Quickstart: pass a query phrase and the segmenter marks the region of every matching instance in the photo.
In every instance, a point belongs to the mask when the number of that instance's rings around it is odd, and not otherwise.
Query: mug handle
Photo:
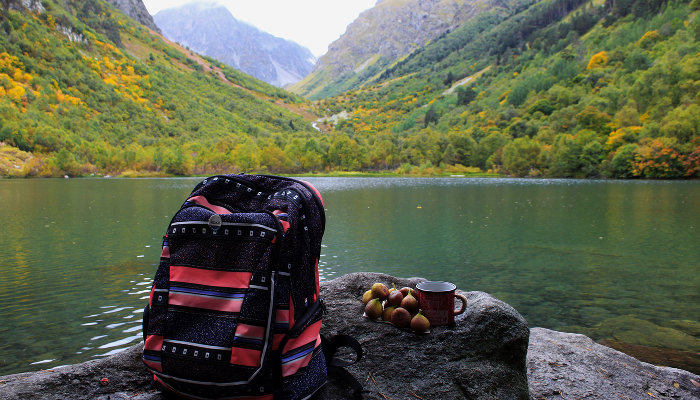
[[[462,304],[460,309],[454,311],[454,315],[458,315],[463,313],[466,309],[467,301],[466,297],[463,295],[455,293],[454,295],[455,297],[460,299]]]

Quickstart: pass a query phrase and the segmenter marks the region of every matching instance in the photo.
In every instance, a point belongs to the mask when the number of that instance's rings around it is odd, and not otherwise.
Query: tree
[[[580,167],[580,158],[581,148],[575,140],[573,136],[569,134],[559,134],[555,139],[552,148],[550,162],[550,173],[555,176],[562,177],[573,177]]]
[[[509,173],[518,176],[524,176],[530,174],[533,170],[537,168],[537,160],[541,150],[541,145],[535,140],[528,137],[522,137],[516,139],[509,143],[503,148],[502,161],[504,169]]]
[[[634,176],[634,164],[635,152],[637,148],[637,144],[625,144],[617,149],[610,163],[610,172],[613,177],[622,178],[629,178]]]
[[[493,132],[480,141],[475,149],[473,165],[480,167],[478,168],[486,169],[487,165],[487,161],[491,156],[508,143],[509,139],[505,134],[498,132]]]
[[[457,104],[467,106],[476,98],[477,94],[472,86],[467,87],[461,86],[457,88]]]
[[[330,165],[340,169],[348,171],[361,169],[365,163],[366,153],[366,149],[359,146],[355,140],[341,134],[335,137],[332,142],[328,152],[328,160]]]
[[[440,118],[436,109],[435,108],[434,104],[429,107],[429,108],[425,115],[424,120],[424,126],[427,127],[430,123],[437,124],[437,123],[439,119]]]
[[[451,155],[452,161],[444,160],[450,164],[461,164],[466,166],[473,165],[473,161],[474,155],[477,145],[476,141],[469,135],[465,132],[456,133],[450,134],[448,138],[449,142],[448,149],[451,145],[452,154]],[[445,153],[447,153],[447,149],[446,147]]]
[[[634,160],[634,174],[640,176],[647,178],[678,178],[685,175],[685,163],[686,156],[678,152],[676,147],[677,141],[672,138],[657,138],[645,140],[636,150]]]

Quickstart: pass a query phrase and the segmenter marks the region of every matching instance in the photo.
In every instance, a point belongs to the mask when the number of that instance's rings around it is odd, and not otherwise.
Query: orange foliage
[[[665,141],[659,138],[655,138],[644,142],[636,151],[635,158],[633,165],[633,172],[635,175],[649,178],[676,178],[684,175],[684,167],[687,157],[679,152]]]
[[[606,51],[601,51],[601,52],[594,54],[589,61],[587,68],[588,70],[596,68],[601,68],[607,65],[608,61],[608,56]]]

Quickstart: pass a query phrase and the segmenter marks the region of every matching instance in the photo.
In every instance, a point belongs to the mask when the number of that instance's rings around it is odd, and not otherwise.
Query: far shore
[[[292,173],[251,172],[250,174],[259,174],[295,177],[364,177],[402,178],[504,178],[509,176],[496,173],[481,172],[477,173],[429,173],[431,174],[417,173],[375,172],[349,171],[347,172],[341,171],[335,172]],[[112,175],[108,174],[96,174],[73,176],[66,175],[61,177],[55,176],[0,176],[0,179],[38,179],[51,178],[55,179],[82,178],[190,178],[205,177],[217,175],[216,173],[185,175],[176,175],[153,172],[128,172],[126,173]],[[219,174],[234,173],[240,173],[238,172],[228,172]]]

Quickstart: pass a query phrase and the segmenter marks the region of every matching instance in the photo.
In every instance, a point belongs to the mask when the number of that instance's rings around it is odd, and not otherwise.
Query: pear
[[[381,301],[377,298],[374,298],[367,303],[365,307],[365,313],[369,319],[375,320],[382,316],[383,309]]]
[[[385,308],[382,314],[382,320],[385,321],[389,322],[391,321],[391,317],[393,313],[396,308],[395,306],[390,306]]]
[[[373,297],[382,300],[386,299],[389,293],[389,290],[385,284],[381,283],[376,283],[372,285],[371,292]]]
[[[409,292],[409,294],[405,297],[403,299],[400,306],[408,311],[412,314],[415,314],[419,309],[419,303],[417,299]]]
[[[387,298],[385,307],[386,306],[393,306],[397,307],[400,306],[402,301],[404,297],[401,293],[400,291],[396,290],[390,292]]]
[[[363,303],[366,304],[373,298],[371,290],[368,290],[363,294],[362,299]]]
[[[417,314],[413,317],[410,323],[410,326],[413,331],[417,333],[423,333],[427,332],[430,328],[430,323],[428,319],[422,314],[422,310],[419,310]]]
[[[411,315],[406,309],[399,307],[394,310],[391,316],[391,323],[399,328],[406,329],[410,327],[411,319]]]

